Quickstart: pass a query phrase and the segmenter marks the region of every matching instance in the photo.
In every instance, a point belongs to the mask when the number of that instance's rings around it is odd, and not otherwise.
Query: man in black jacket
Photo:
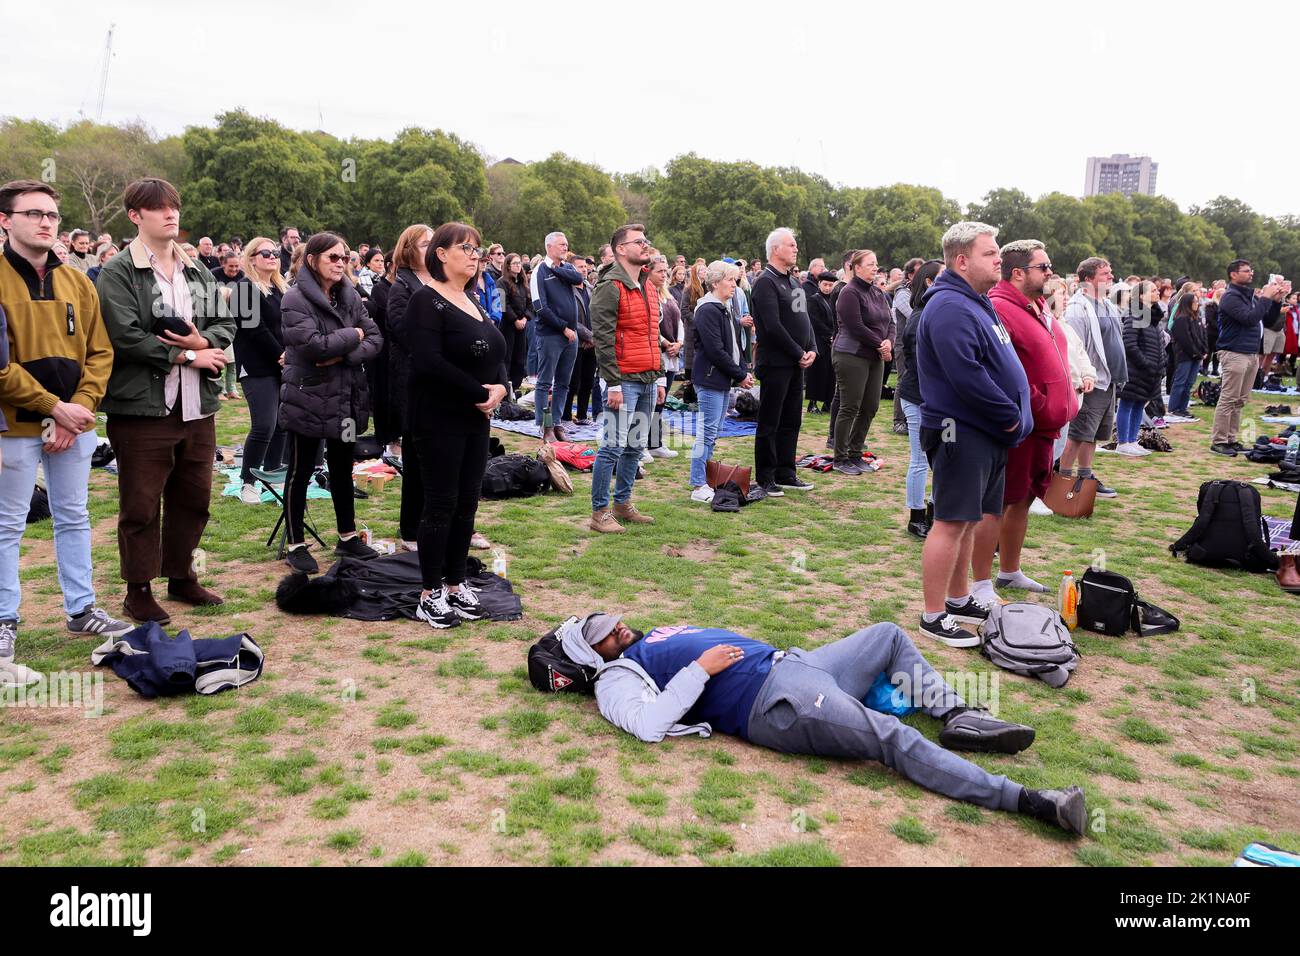
[[[755,478],[770,498],[783,496],[783,489],[806,490],[814,486],[796,476],[795,465],[798,437],[802,421],[804,372],[817,358],[805,295],[793,273],[799,249],[792,230],[778,227],[765,240],[768,264],[752,287],[751,311],[755,321],[758,344],[756,372],[760,382],[760,407],[755,439]]]

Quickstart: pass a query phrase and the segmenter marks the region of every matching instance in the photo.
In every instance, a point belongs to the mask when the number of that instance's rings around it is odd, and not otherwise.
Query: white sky
[[[1300,17],[1296,6],[1247,0],[1178,3],[1096,0],[1086,4],[949,2],[845,6],[862,11],[836,17],[837,4],[654,2],[647,4],[419,3],[408,0],[183,4],[120,0],[76,4],[0,1],[6,46],[0,65],[0,114],[63,121],[94,115],[105,31],[117,23],[103,119],[112,122],[140,117],[161,134],[177,133],[238,105],[297,129],[323,128],[338,136],[386,137],[411,124],[460,133],[495,158],[539,159],[558,149],[612,171],[632,171],[692,150],[707,158],[798,166],[846,185],[925,184],[967,204],[998,186],[1081,195],[1087,155],[1150,154],[1159,164],[1158,191],[1186,207],[1226,193],[1269,215],[1300,214],[1295,98],[1300,60],[1293,51]]]

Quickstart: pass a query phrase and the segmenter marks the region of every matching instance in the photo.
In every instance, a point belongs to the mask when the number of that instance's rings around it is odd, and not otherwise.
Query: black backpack
[[[481,496],[488,499],[498,499],[533,496],[551,485],[549,472],[545,464],[532,457],[519,454],[507,454],[490,459],[487,463],[482,481]]]
[[[1213,567],[1229,567],[1258,572],[1275,572],[1279,566],[1277,556],[1270,548],[1267,525],[1262,515],[1261,499],[1257,489],[1250,484],[1229,480],[1214,480],[1202,484],[1198,496],[1198,514],[1193,525],[1170,549],[1175,556],[1185,553],[1187,561]]]
[[[1113,636],[1121,636],[1131,630],[1141,636],[1175,632],[1181,627],[1179,619],[1165,610],[1140,599],[1131,581],[1126,577],[1117,573],[1090,568],[1086,570],[1079,583],[1079,598],[1077,608],[1078,624],[1084,629]]]
[[[1285,455],[1285,447],[1273,444],[1268,438],[1262,437],[1256,439],[1255,443],[1246,453],[1245,457],[1249,460],[1256,463],[1277,464],[1283,462]]]
[[[546,634],[530,647],[527,657],[529,678],[534,688],[543,693],[571,692],[585,694],[593,694],[596,670],[575,663],[564,652],[557,628]]]
[[[1205,379],[1197,386],[1196,395],[1199,401],[1208,406],[1216,406],[1218,402],[1221,391],[1221,387],[1219,383],[1209,379]]]

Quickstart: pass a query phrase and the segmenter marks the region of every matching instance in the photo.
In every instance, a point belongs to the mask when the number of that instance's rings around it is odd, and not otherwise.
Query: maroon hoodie
[[[1002,280],[988,293],[994,308],[1010,336],[1029,383],[1031,412],[1034,420],[1034,434],[1054,439],[1062,428],[1074,418],[1078,410],[1078,403],[1071,381],[1068,359],[1068,341],[1057,320],[1051,320],[1051,326],[1047,325],[1045,301],[1041,298],[1032,303],[1008,281]]]

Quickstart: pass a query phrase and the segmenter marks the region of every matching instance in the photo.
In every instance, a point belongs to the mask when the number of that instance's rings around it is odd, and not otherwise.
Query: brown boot
[[[625,529],[616,521],[613,514],[607,510],[595,510],[592,514],[589,526],[593,530],[602,533],[624,533]]]
[[[224,600],[219,595],[201,586],[196,580],[182,579],[169,579],[168,586],[168,596],[182,602],[197,606],[215,606],[223,604]]]
[[[615,502],[613,506],[613,511],[614,517],[625,522],[650,524],[654,523],[655,519],[647,515],[641,514],[631,502],[623,504]]]
[[[125,614],[137,623],[145,623],[153,621],[166,626],[170,621],[170,615],[157,603],[151,592],[151,583],[128,583],[128,592],[123,606]]]
[[[1277,573],[1277,581],[1282,590],[1291,593],[1300,593],[1300,569],[1295,555],[1284,554],[1279,556],[1279,567]]]

